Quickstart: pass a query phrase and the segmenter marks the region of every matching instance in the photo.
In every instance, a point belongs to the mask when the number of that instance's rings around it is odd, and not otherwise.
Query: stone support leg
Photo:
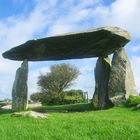
[[[108,87],[108,93],[110,98],[115,105],[118,105],[122,103],[131,95],[138,95],[136,91],[136,89],[133,75],[130,62],[128,57],[126,53],[124,48],[120,48],[114,53],[112,61],[112,66],[110,76]]]
[[[96,64],[95,73],[95,91],[93,97],[93,104],[96,109],[104,109],[109,107],[113,105],[112,104],[109,99],[108,96],[108,84],[111,67],[110,64],[110,59],[107,57],[99,57]]]
[[[26,110],[27,106],[27,97],[28,89],[27,85],[28,75],[28,61],[25,60],[21,65],[22,66],[17,69],[15,78],[12,91],[12,110],[15,111],[21,111]]]

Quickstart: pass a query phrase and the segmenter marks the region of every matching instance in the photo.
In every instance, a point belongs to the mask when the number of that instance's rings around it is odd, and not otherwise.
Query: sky
[[[122,28],[130,32],[132,38],[130,42],[125,46],[126,51],[130,60],[133,71],[134,76],[137,90],[140,94],[140,27],[139,29],[140,21],[139,15],[140,11],[140,0],[75,0],[13,0],[1,0],[0,3],[0,99],[11,98],[11,93],[14,80],[15,76],[16,69],[23,63],[2,58],[1,54],[11,48],[19,45],[31,39],[43,38],[46,37],[70,32],[83,31],[89,29],[93,29],[98,27],[111,26],[117,26]],[[88,59],[71,60],[61,61],[57,61],[29,62],[29,70],[28,89],[29,95],[40,90],[37,85],[37,79],[40,73],[45,73],[50,71],[50,66],[54,64],[59,64],[64,63],[73,64],[80,69],[80,75],[71,88],[77,89],[81,89],[89,93],[90,98],[93,96],[95,83],[94,78],[94,69],[96,62],[97,58],[92,58]]]

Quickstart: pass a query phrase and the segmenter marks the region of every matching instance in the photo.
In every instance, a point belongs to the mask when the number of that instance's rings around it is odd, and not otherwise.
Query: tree
[[[38,86],[40,87],[42,92],[45,93],[49,94],[50,93],[58,93],[58,94],[72,85],[74,80],[78,77],[79,73],[79,71],[75,66],[67,64],[54,64],[56,65],[52,65],[49,73],[43,74],[45,75],[41,74],[38,78],[39,78],[38,82]]]

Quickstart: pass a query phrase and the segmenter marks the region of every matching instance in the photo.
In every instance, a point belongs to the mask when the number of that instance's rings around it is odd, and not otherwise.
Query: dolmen
[[[134,79],[129,60],[124,48],[124,47],[131,39],[130,35],[127,31],[117,27],[104,27],[82,32],[72,33],[39,39],[34,40],[30,40],[25,43],[11,49],[3,53],[3,57],[9,59],[19,61],[23,61],[21,67],[17,70],[16,75],[15,81],[13,86],[12,99],[12,109],[16,111],[23,110],[27,109],[27,91],[28,65],[28,61],[48,61],[52,60],[54,61],[58,60],[77,59],[98,57],[95,69],[94,68],[95,76],[95,91],[93,97],[92,103],[95,108],[99,109],[103,109],[108,108],[114,105],[120,104],[125,101],[131,95],[137,95],[135,87]],[[108,55],[113,54],[113,58],[111,63]]]

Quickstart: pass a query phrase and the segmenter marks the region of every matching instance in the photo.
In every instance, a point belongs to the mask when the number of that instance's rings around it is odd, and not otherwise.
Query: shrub
[[[84,91],[80,90],[76,90],[72,89],[72,90],[62,92],[66,95],[65,96],[75,97],[74,98],[78,100],[79,98],[81,102],[85,102],[86,101],[86,97],[85,96]]]
[[[82,97],[74,95],[75,96],[71,96],[65,95],[63,100],[63,104],[72,104],[79,103],[83,102],[83,101]]]
[[[35,92],[37,93],[34,93],[30,95],[30,99],[34,102],[40,102],[44,96],[44,94],[39,92]]]
[[[78,91],[74,90],[74,92],[70,91],[66,91],[61,93],[54,93],[56,92],[44,94],[43,99],[42,97],[41,103],[44,105],[57,105],[72,104],[79,103],[83,103],[85,102],[85,98],[81,92],[79,93]]]
[[[49,92],[44,94],[42,100],[41,98],[41,103],[44,105],[58,105],[71,104],[80,103],[84,103],[86,101],[84,93],[82,90],[68,90],[70,91],[66,91],[59,93],[53,92],[49,93]]]
[[[50,94],[44,94],[44,95],[41,101],[42,105],[56,105],[63,104],[64,95],[63,94],[59,94],[54,92]]]
[[[140,104],[140,96],[134,96],[130,95],[126,102],[126,105],[129,107],[135,106],[139,104]]]

